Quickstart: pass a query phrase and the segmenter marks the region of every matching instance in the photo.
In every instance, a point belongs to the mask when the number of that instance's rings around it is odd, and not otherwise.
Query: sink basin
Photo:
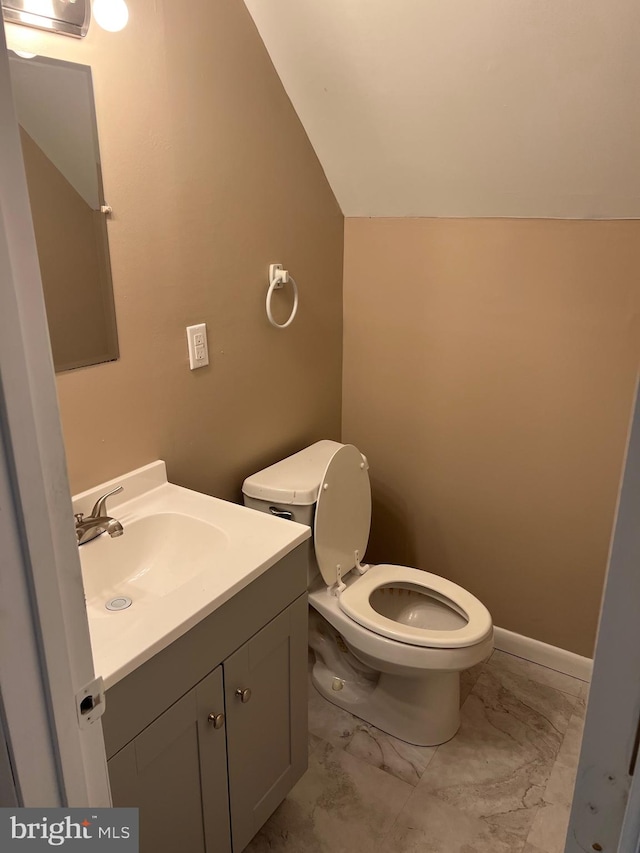
[[[308,527],[168,483],[165,462],[158,461],[73,497],[73,512],[87,515],[98,498],[120,484],[124,491],[108,500],[107,513],[123,525],[123,535],[111,539],[106,533],[80,546],[79,551],[95,671],[102,676],[107,689],[186,632],[311,536]]]
[[[87,602],[88,606],[99,606],[119,595],[130,597],[135,602],[141,596],[165,596],[204,573],[220,570],[221,559],[229,547],[229,539],[225,532],[212,524],[183,514],[164,512],[139,518],[127,524],[124,535],[112,539],[106,533],[79,548]]]

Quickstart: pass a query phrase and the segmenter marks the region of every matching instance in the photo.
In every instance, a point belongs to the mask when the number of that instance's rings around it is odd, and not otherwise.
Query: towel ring
[[[293,321],[297,313],[299,300],[298,288],[294,278],[286,270],[280,269],[273,269],[266,299],[266,311],[269,322],[274,328],[283,329],[289,327]],[[286,322],[282,323],[277,323],[273,316],[271,305],[273,294],[277,289],[282,289],[287,282],[291,283],[293,289],[294,301],[291,313]]]

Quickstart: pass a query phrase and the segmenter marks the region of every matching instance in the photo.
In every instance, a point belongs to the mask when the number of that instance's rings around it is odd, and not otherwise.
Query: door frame
[[[583,740],[566,845],[566,853],[601,850],[605,853],[638,853],[640,836],[640,761],[633,776],[629,773],[639,731],[640,711],[640,560],[640,395],[637,390],[629,434],[626,456],[609,556]]]
[[[111,802],[101,721],[81,727],[76,707],[76,695],[95,678],[67,472],[45,308],[18,129],[11,88],[4,25],[0,29],[0,540],[3,544],[0,603],[0,682],[6,751],[3,786],[13,787],[19,806],[109,806]],[[12,779],[5,778],[10,767]]]

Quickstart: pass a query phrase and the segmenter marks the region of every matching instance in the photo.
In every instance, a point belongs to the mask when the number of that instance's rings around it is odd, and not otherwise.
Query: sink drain
[[[131,606],[132,602],[132,599],[127,597],[118,597],[110,600],[105,604],[106,609],[112,611],[116,611],[123,610]]]

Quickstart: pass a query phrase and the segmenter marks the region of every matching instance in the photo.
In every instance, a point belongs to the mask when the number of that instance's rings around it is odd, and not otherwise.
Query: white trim
[[[0,282],[0,438],[2,458],[0,466],[0,531],[3,535],[2,590],[0,676],[8,745],[21,806],[110,806],[110,793],[101,721],[83,730],[79,729],[74,696],[95,677],[69,488],[43,294],[3,32],[0,25]]]
[[[638,521],[640,510],[640,395],[637,394],[610,550],[597,641],[593,674],[566,846],[567,853],[578,853],[595,849],[633,853],[638,850],[640,792],[638,788],[638,765],[633,778],[629,774],[640,717],[640,682],[637,650],[640,646],[640,621],[637,616],[640,597],[640,528]]]
[[[619,845],[617,853],[638,853],[640,850],[640,775],[636,772],[632,779],[624,818],[622,823],[620,839]]]
[[[2,394],[0,388],[0,506],[6,509],[0,513],[0,541],[2,545],[2,574],[0,586],[3,601],[12,602],[10,607],[3,607],[0,616],[1,641],[0,646],[0,687],[2,692],[0,714],[4,713],[3,737],[10,760],[4,767],[5,772],[11,768],[13,779],[4,781],[15,786],[15,795],[19,803],[58,805],[61,797],[57,756],[50,736],[46,693],[41,672],[41,663],[28,586],[19,527],[19,519],[15,510],[11,479],[2,446],[5,434]],[[4,274],[6,256],[2,230],[0,226],[0,275]],[[0,787],[5,797],[4,782]],[[2,368],[0,363],[0,384],[2,376]],[[3,328],[0,320],[0,335]]]
[[[578,655],[574,653],[510,631],[499,627],[494,627],[494,644],[496,649],[503,651],[584,681],[589,682],[591,678],[593,663],[592,659]]]

